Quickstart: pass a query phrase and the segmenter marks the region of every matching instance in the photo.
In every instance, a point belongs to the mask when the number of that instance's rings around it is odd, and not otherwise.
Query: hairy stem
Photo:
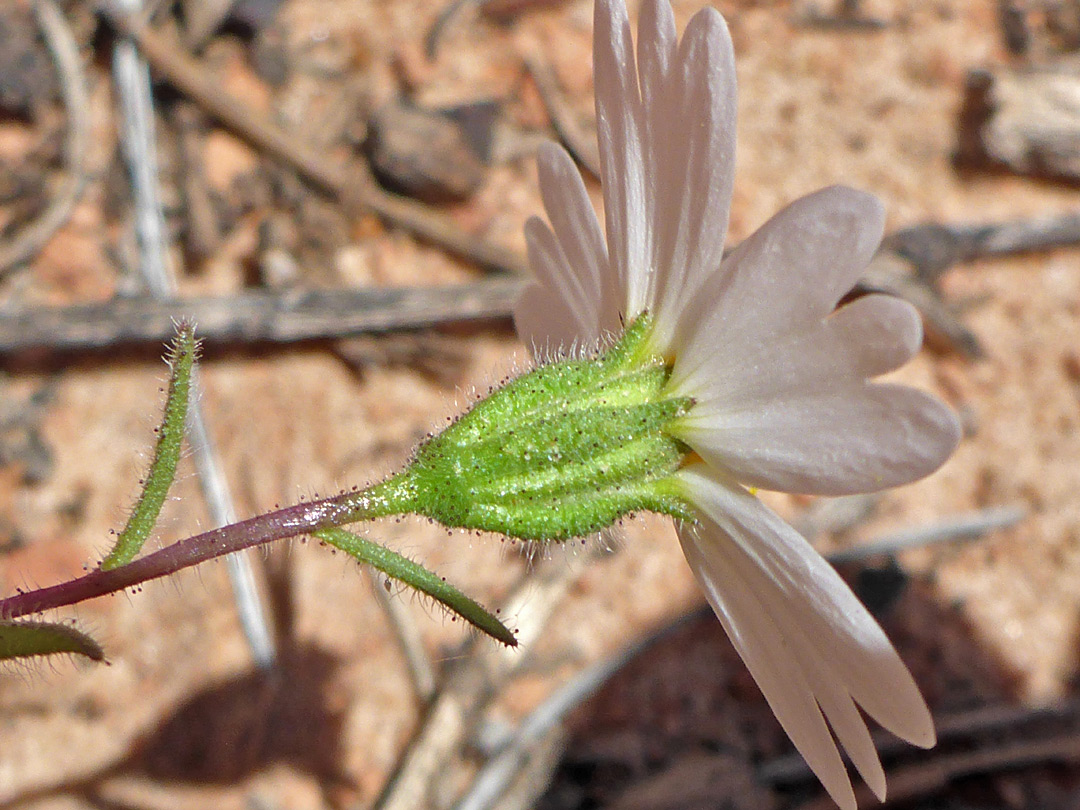
[[[44,588],[21,592],[0,601],[0,619],[11,619],[77,603],[128,588],[237,551],[331,527],[413,511],[411,488],[406,475],[398,475],[360,492],[351,492],[308,503],[301,503],[187,538],[158,551],[111,570],[95,570],[77,579]]]

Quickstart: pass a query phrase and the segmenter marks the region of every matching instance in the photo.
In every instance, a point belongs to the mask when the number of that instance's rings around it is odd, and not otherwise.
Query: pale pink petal
[[[648,306],[651,270],[650,263],[651,225],[645,180],[645,166],[642,140],[641,105],[636,64],[626,9],[622,0],[596,0],[594,19],[594,77],[598,140],[605,205],[606,235],[610,260],[621,281],[622,315],[632,318]]]
[[[734,54],[727,26],[718,12],[707,7],[692,18],[683,36],[668,79],[666,96],[646,104],[644,113],[656,180],[653,188],[655,289],[652,305],[660,345],[668,347],[684,310],[706,279],[721,267],[734,175],[736,98]]]
[[[877,197],[837,185],[803,197],[779,212],[734,250],[700,289],[682,313],[677,330],[678,365],[674,378],[680,384],[752,351],[759,343],[801,330],[828,315],[855,284],[880,243],[884,219],[883,207]]]
[[[935,742],[932,719],[912,677],[878,625],[831,566],[794,529],[742,488],[721,483],[715,472],[697,464],[681,473],[697,506],[737,543],[792,604],[791,615],[799,617],[833,672],[864,711],[890,732],[918,746],[929,747]]]
[[[957,418],[950,409],[928,394],[900,385],[867,383],[776,399],[738,412],[714,412],[695,406],[690,415],[679,424],[676,434],[711,464],[753,487],[808,494],[839,495],[874,491],[915,481],[940,467],[956,447],[961,433]]]
[[[921,344],[921,325],[916,310],[908,303],[883,295],[867,295],[830,315],[746,348],[742,355],[721,352],[671,389],[673,395],[694,397],[696,406],[678,427],[678,435],[708,461],[751,485],[785,491],[833,495],[876,490],[913,481],[937,469],[957,445],[961,431],[952,411],[930,396],[908,388],[866,383],[864,378],[896,369],[910,358]]]
[[[886,794],[886,778],[868,727],[851,696],[841,682],[837,680],[811,637],[799,635],[792,638],[794,654],[798,656],[802,667],[816,699],[834,734],[861,776],[880,801],[884,801]],[[746,572],[747,576],[753,577],[753,572]]]
[[[806,324],[800,330],[779,335],[750,347],[740,355],[730,356],[720,352],[682,384],[670,387],[674,396],[693,396],[699,405],[698,413],[714,415],[768,407],[771,400],[853,388],[857,391],[865,379],[894,370],[908,361],[918,351],[922,341],[921,319],[916,309],[906,301],[882,294],[873,294],[857,299],[823,320]]]
[[[530,284],[524,290],[513,307],[513,316],[518,335],[529,347],[534,358],[543,359],[566,357],[574,354],[582,347],[580,335],[581,328],[576,318],[559,296],[548,289],[537,284]]]
[[[833,799],[843,810],[854,810],[857,806],[847,773],[811,688],[785,640],[784,634],[755,591],[754,584],[734,575],[734,567],[740,550],[724,536],[716,537],[715,526],[683,527],[679,530],[680,541],[689,564],[733,645],[757,683],[779,723]]]
[[[934,743],[933,721],[909,672],[878,625],[838,575],[798,533],[738,485],[721,483],[716,474],[700,464],[681,472],[688,498],[704,514],[699,526],[680,528],[680,537],[689,560],[710,601],[780,721],[834,799],[843,806],[854,806],[844,773],[828,751],[836,751],[827,731],[823,737],[815,713],[819,706],[859,770],[878,794],[884,793],[884,779],[873,745],[850,701],[899,737],[925,747]]]
[[[716,525],[707,523],[679,530],[687,557],[698,574],[699,582],[710,580],[709,565],[715,573],[723,570],[722,585],[713,585],[718,597],[709,601],[725,604],[726,621],[746,628],[736,648],[743,657],[785,730],[838,804],[845,805],[853,796],[845,769],[840,762],[832,735],[839,741],[861,775],[878,798],[884,800],[886,787],[885,775],[866,724],[848,691],[824,658],[812,635],[799,629],[800,616],[791,614],[783,603],[768,596],[777,587],[753,560],[747,557]],[[775,650],[776,659],[771,669],[763,672],[748,662],[761,647]],[[722,578],[712,575],[714,584]],[[710,535],[719,533],[720,541]]]
[[[566,321],[568,315],[573,327],[567,334],[577,343],[595,343],[600,334],[599,329],[598,300],[587,292],[587,282],[570,266],[558,240],[548,225],[536,216],[526,221],[525,230],[529,261],[538,285],[544,289],[547,298],[553,302],[552,317],[560,321]],[[526,342],[532,341],[539,346],[543,342],[537,340],[537,331],[547,331],[542,322],[543,310],[537,311],[519,302],[515,309],[515,323],[519,336]],[[562,332],[561,324],[555,332]],[[533,292],[533,301],[539,300]]]
[[[574,308],[590,311],[591,325],[601,333],[619,328],[618,314],[619,306],[612,298],[619,288],[618,278],[610,269],[605,242],[596,215],[580,174],[570,155],[562,147],[549,142],[540,147],[537,158],[540,191],[552,230],[559,244],[564,274],[569,277],[559,282],[561,287],[574,289],[582,304]],[[612,300],[604,307],[604,297]]]
[[[637,35],[637,60],[641,105],[641,137],[645,196],[645,220],[650,232],[647,283],[639,302],[642,308],[654,309],[659,275],[658,258],[669,218],[660,206],[662,191],[670,182],[668,163],[673,135],[670,124],[677,105],[673,98],[671,72],[678,51],[678,37],[670,4],[665,0],[644,0],[640,8]],[[631,317],[637,310],[627,313]]]
[[[910,360],[922,346],[923,334],[921,317],[914,305],[897,297],[881,294],[871,294],[859,298],[837,310],[822,322],[823,341],[844,356],[847,372],[858,378],[866,379],[895,370]],[[846,352],[839,347],[849,347]]]
[[[670,121],[666,121],[655,113],[669,96],[668,78],[677,47],[677,34],[673,12],[668,0],[643,0],[639,12],[637,52],[641,95],[644,113],[643,122],[647,132],[667,132],[670,128]],[[652,137],[649,146],[654,146]]]

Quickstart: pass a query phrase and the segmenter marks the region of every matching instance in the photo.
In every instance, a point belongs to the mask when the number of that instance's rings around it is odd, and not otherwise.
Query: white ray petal
[[[824,320],[806,325],[803,329],[758,344],[737,358],[719,353],[697,373],[670,389],[673,396],[691,396],[698,402],[702,413],[719,414],[767,407],[771,400],[784,397],[813,395],[818,392],[860,387],[865,379],[899,368],[915,354],[922,342],[921,319],[913,305],[892,296],[873,294],[861,298],[843,307]]]
[[[778,213],[734,250],[706,281],[680,315],[675,341],[680,357],[675,383],[694,385],[693,376],[712,374],[711,369],[751,352],[757,345],[800,330],[826,317],[854,285],[878,247],[883,230],[884,214],[881,202],[871,195],[836,185],[801,198]]]
[[[653,309],[660,343],[667,349],[685,308],[707,278],[721,267],[734,177],[736,94],[734,55],[730,35],[721,15],[708,7],[691,18],[672,65],[665,98],[643,110],[657,177],[655,185],[654,264],[656,271]],[[675,127],[671,122],[687,122]]]
[[[528,346],[534,358],[547,358],[569,356],[582,346],[581,327],[576,317],[563,299],[548,288],[537,284],[529,284],[523,291],[513,307],[513,316],[518,335]]]
[[[745,583],[778,620],[776,626],[787,640],[787,646],[819,651],[818,662],[874,720],[896,735],[916,745],[931,747],[935,741],[932,719],[914,681],[879,626],[831,566],[797,532],[738,485],[721,483],[716,472],[698,464],[681,472],[690,499],[708,518],[698,533],[698,557],[707,567],[700,576],[711,579],[711,591],[722,592],[735,579],[729,567],[714,564],[710,553],[719,555],[729,564],[734,560]]]
[[[860,383],[775,399],[738,411],[712,409],[698,404],[678,426],[678,436],[696,450],[705,460],[746,484],[772,490],[807,494],[840,495],[875,491],[921,479],[941,466],[958,444],[962,432],[956,415],[936,398],[917,390],[900,385]]]
[[[678,39],[673,12],[668,0],[643,0],[639,13],[637,53],[641,95],[643,104],[643,122],[648,132],[663,131],[667,134],[670,122],[655,114],[668,96],[668,78],[676,53]],[[650,151],[650,157],[655,158],[655,152]]]
[[[679,536],[687,561],[731,641],[757,683],[779,723],[833,799],[845,810],[855,810],[856,804],[850,781],[814,694],[801,668],[794,660],[782,628],[778,626],[751,582],[733,575],[740,549],[711,526],[704,526],[695,531],[693,527],[680,527]]]
[[[599,336],[598,299],[587,293],[587,284],[569,263],[559,241],[549,226],[538,217],[531,217],[524,226],[530,266],[538,283],[546,292],[549,299],[559,301],[552,315],[562,321],[561,313],[568,313],[574,325],[570,332],[577,343],[594,343]],[[518,313],[525,315],[529,310],[520,300],[515,307],[515,323],[520,337],[527,342],[536,342],[534,331],[545,329],[536,318],[519,318]],[[534,301],[538,300],[535,291],[532,295]],[[534,314],[542,317],[542,310]]]
[[[922,321],[917,309],[907,301],[886,294],[870,294],[857,299],[839,309],[823,321],[820,330],[826,344],[842,357],[842,363],[854,377],[866,379],[895,370],[910,360],[921,348],[923,336]],[[807,364],[818,362],[819,352],[806,351]],[[833,369],[842,365],[834,362]]]
[[[672,134],[670,123],[677,107],[672,95],[672,67],[678,52],[678,37],[670,4],[665,0],[644,0],[640,8],[637,37],[637,62],[641,101],[641,134],[645,190],[646,220],[651,231],[649,265],[654,271],[649,275],[644,305],[653,310],[659,282],[658,262],[671,218],[661,204],[664,188],[671,183],[670,159]]]
[[[596,0],[594,19],[594,79],[599,151],[604,192],[606,233],[609,257],[621,280],[621,299],[626,305],[623,315],[631,319],[647,307],[651,273],[650,258],[651,223],[649,219],[642,138],[641,104],[636,63],[626,9],[622,0]]]
[[[886,790],[885,775],[866,724],[843,682],[838,679],[815,642],[813,634],[800,627],[803,618],[796,611],[804,606],[796,601],[778,597],[776,586],[756,563],[725,538],[723,531],[711,524],[683,530],[697,537],[689,542],[696,544],[699,564],[712,567],[713,576],[704,568],[698,581],[712,580],[715,602],[725,604],[724,612],[730,622],[738,619],[748,628],[737,647],[741,656],[752,655],[757,646],[778,650],[779,679],[763,674],[762,690],[787,731],[792,725],[808,738],[804,740],[788,734],[839,805],[845,804],[850,795],[850,783],[838,757],[830,728],[872,791],[883,801]],[[785,705],[783,719],[773,704]],[[789,693],[787,701],[775,693],[779,690]],[[803,726],[812,726],[814,735],[807,735]],[[815,721],[823,715],[829,726]],[[759,682],[754,666],[749,668]],[[719,531],[720,539],[709,535]]]
[[[886,781],[885,774],[867,725],[850,694],[836,678],[821,653],[807,636],[797,635],[792,640],[807,680],[811,687],[815,697],[833,732],[861,776],[880,801],[884,801],[886,794]],[[782,626],[791,622],[793,617],[780,615],[776,621]]]
[[[573,289],[582,300],[574,309],[588,309],[599,332],[618,329],[618,304],[612,300],[605,307],[605,298],[610,299],[619,287],[618,279],[611,269],[601,228],[579,171],[567,151],[554,143],[546,143],[539,148],[537,159],[540,191],[552,230],[560,247],[564,279],[559,285]]]

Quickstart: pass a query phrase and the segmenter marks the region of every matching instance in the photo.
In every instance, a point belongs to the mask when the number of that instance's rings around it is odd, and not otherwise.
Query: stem
[[[413,495],[407,471],[362,491],[347,493],[309,503],[301,503],[190,537],[118,568],[107,570],[97,569],[79,578],[44,588],[21,592],[0,601],[0,618],[11,619],[77,603],[144,583],[237,551],[326,528],[393,515],[405,514],[413,511]]]

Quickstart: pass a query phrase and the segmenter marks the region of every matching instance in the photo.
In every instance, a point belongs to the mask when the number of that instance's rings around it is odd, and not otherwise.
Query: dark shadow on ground
[[[14,810],[45,798],[74,796],[101,810],[138,810],[136,805],[120,804],[104,795],[107,781],[119,777],[145,777],[156,783],[213,786],[236,784],[275,765],[285,765],[297,772],[316,779],[329,806],[340,805],[339,798],[355,794],[356,786],[342,770],[344,721],[347,704],[332,693],[340,661],[322,648],[297,642],[292,638],[293,598],[288,554],[270,554],[267,559],[269,599],[278,629],[276,665],[267,669],[254,668],[209,686],[188,697],[160,720],[156,730],[135,741],[125,759],[79,780],[22,794],[0,805],[0,810]]]
[[[623,669],[572,717],[566,751],[551,786],[536,807],[540,810],[786,810],[793,808],[835,809],[793,749],[711,611],[704,608],[695,619],[661,639]],[[1074,735],[1080,748],[1080,706],[1067,705],[1033,721],[1016,699],[1017,679],[1001,661],[980,645],[957,605],[939,605],[928,583],[908,579],[891,561],[878,568],[849,569],[845,572],[864,602],[873,609],[916,678],[939,722],[940,745],[930,752],[912,748],[884,734],[878,737],[895,802],[889,806],[912,810],[1066,810],[1080,807],[1080,777],[1075,766],[1046,764],[1017,766],[1017,757],[1005,757],[1006,764],[955,775],[939,766],[975,761],[988,751],[1022,750],[1034,740]],[[860,807],[880,806],[872,797],[860,795]]]
[[[218,683],[192,695],[161,720],[157,730],[136,742],[126,759],[84,779],[21,795],[0,806],[0,810],[12,810],[49,797],[73,796],[103,810],[118,806],[101,794],[106,782],[117,777],[146,776],[156,782],[196,785],[232,785],[274,765],[286,765],[317,780],[329,801],[342,787],[348,792],[356,788],[341,770],[344,711],[330,708],[328,691],[338,663],[326,652],[314,647],[283,648],[276,667],[266,671],[255,669]]]

